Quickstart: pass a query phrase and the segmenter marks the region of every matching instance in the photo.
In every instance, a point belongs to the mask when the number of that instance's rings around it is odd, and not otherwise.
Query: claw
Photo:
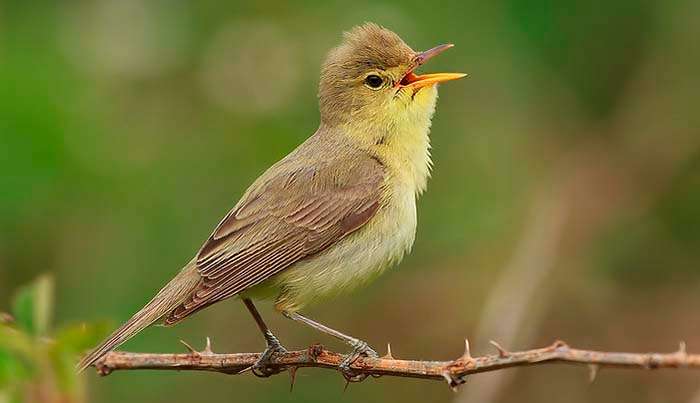
[[[359,374],[350,367],[356,360],[362,356],[374,358],[378,358],[379,356],[376,351],[371,348],[366,342],[357,339],[351,343],[353,349],[344,359],[339,365],[339,369],[348,383],[353,382],[360,382],[367,378],[368,374]]]
[[[446,371],[442,373],[443,377],[452,391],[456,392],[458,386],[463,384],[467,381],[465,379],[461,377],[457,377],[453,376],[450,372]]]
[[[367,374],[357,373],[351,369],[342,369],[341,367],[341,372],[343,376],[346,381],[346,386],[345,384],[344,390],[346,390],[350,383],[356,383],[364,381],[368,376]]]
[[[256,363],[250,368],[254,375],[265,378],[282,372],[285,369],[274,368],[270,367],[271,359],[275,354],[283,354],[288,352],[271,333],[266,335],[267,347]],[[293,378],[292,383],[293,385]]]

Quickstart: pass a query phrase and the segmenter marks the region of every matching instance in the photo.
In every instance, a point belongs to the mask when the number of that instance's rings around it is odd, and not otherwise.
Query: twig
[[[549,363],[561,363],[580,364],[595,368],[604,367],[632,368],[641,369],[684,368],[700,369],[700,354],[687,354],[684,343],[675,353],[629,353],[594,351],[571,348],[564,342],[558,341],[547,347],[523,351],[510,352],[499,346],[497,354],[471,358],[467,350],[461,357],[451,361],[420,361],[396,359],[389,355],[379,358],[360,357],[351,367],[356,373],[375,376],[393,376],[440,380],[446,380],[452,388],[464,382],[465,376],[483,372],[495,371],[506,368],[528,366]],[[218,354],[208,349],[202,352],[193,352],[182,354],[161,354],[118,352],[111,352],[97,362],[95,366],[101,375],[107,375],[116,370],[127,370],[146,369],[207,371],[231,374],[246,372],[260,357],[261,353]],[[309,367],[336,369],[345,356],[339,353],[327,350],[320,345],[313,345],[306,350],[292,351],[274,356],[269,367],[281,370]]]

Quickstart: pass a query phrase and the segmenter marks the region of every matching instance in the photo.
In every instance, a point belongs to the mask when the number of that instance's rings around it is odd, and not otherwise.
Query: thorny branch
[[[404,360],[394,358],[389,347],[386,355],[379,358],[360,357],[351,367],[358,375],[373,376],[393,376],[440,380],[445,380],[452,389],[465,382],[465,376],[508,368],[553,363],[563,363],[587,365],[590,371],[590,380],[594,380],[599,368],[608,367],[645,369],[682,368],[700,369],[700,354],[688,354],[684,342],[674,353],[629,353],[583,350],[570,347],[564,342],[558,341],[547,347],[522,351],[508,351],[495,342],[490,342],[497,349],[497,354],[478,357],[472,357],[469,350],[469,342],[465,341],[466,348],[463,355],[453,361],[426,361]],[[224,354],[214,353],[208,338],[206,347],[201,353],[186,345],[191,352],[182,354],[162,354],[119,352],[111,352],[97,362],[95,366],[100,374],[105,376],[116,370],[126,370],[147,369],[208,371],[229,374],[247,373],[260,357],[261,353],[244,353]],[[305,350],[291,351],[273,356],[270,369],[289,370],[293,383],[296,370],[302,367],[337,369],[344,356],[316,344]]]

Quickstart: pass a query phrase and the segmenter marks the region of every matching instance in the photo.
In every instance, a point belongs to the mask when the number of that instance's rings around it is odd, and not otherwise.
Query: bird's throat
[[[383,126],[388,128],[383,143],[376,144],[372,149],[385,164],[396,181],[412,188],[416,196],[420,195],[426,188],[432,165],[430,153],[430,132],[431,122],[435,109],[437,97],[437,89],[433,87],[420,90],[416,95],[409,106],[397,112],[390,124]]]
[[[398,186],[409,187],[418,197],[426,188],[432,164],[430,153],[429,125],[427,126],[413,126],[401,128],[392,136],[388,137],[385,143],[373,147],[375,154],[384,164],[389,172],[391,179]]]

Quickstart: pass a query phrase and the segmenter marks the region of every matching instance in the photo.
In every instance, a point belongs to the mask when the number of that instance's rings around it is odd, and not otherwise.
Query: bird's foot
[[[362,382],[369,375],[358,373],[350,367],[358,358],[363,357],[377,358],[379,357],[378,353],[365,342],[359,339],[355,339],[349,344],[354,348],[344,359],[339,365],[339,369],[342,373],[347,382]]]
[[[289,352],[281,344],[277,338],[270,332],[265,334],[265,338],[267,343],[267,347],[258,360],[251,368],[253,374],[259,377],[268,377],[282,372],[285,368],[273,367],[271,363],[272,358],[277,354],[283,354]]]

